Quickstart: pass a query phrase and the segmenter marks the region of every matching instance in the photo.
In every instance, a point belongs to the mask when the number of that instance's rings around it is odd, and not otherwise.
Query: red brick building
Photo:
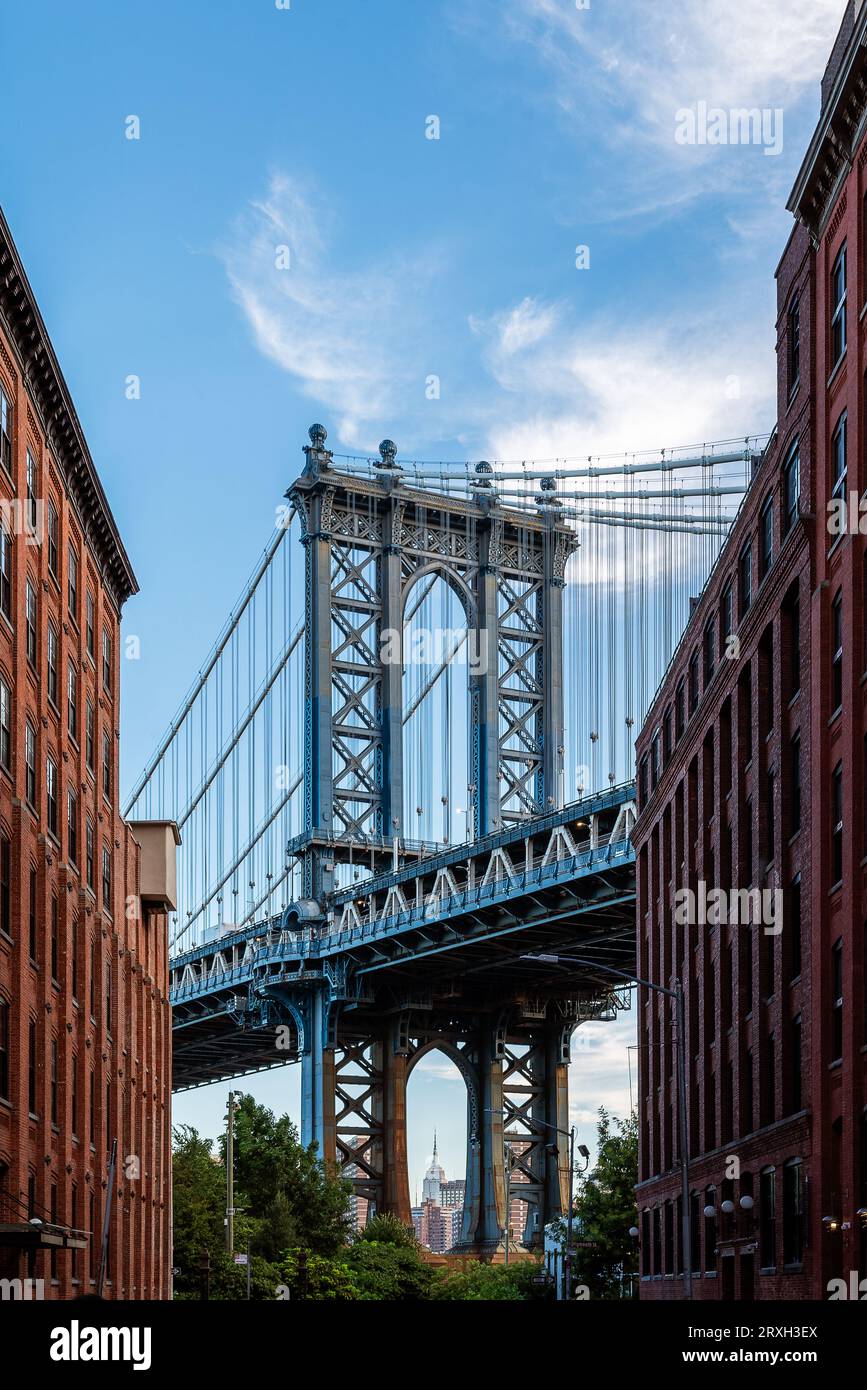
[[[639,971],[645,979],[670,987],[679,977],[685,989],[693,1297],[701,1299],[827,1298],[830,1279],[867,1273],[867,937],[865,769],[867,765],[867,517],[859,530],[858,500],[867,488],[867,350],[867,8],[851,2],[823,84],[821,118],[789,203],[797,221],[778,269],[778,423],[729,538],[700,599],[637,743],[640,813],[636,831]],[[641,1297],[683,1298],[676,1054],[670,1001],[644,988],[640,993],[640,1167]],[[739,890],[766,892],[756,912]],[[838,535],[842,498],[848,500],[848,528]],[[702,911],[703,896],[714,890],[716,910]]]
[[[0,214],[0,1279],[42,1279],[37,1296],[67,1298],[97,1290],[113,1140],[117,1142],[117,1168],[109,1215],[104,1294],[116,1298],[161,1298],[170,1296],[170,1131],[171,1027],[168,1001],[166,912],[174,893],[174,827],[124,824],[118,806],[120,609],[137,586],[47,333],[4,217]]]

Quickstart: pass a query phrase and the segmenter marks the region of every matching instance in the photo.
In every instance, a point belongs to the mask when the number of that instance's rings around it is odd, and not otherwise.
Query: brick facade
[[[0,850],[4,882],[0,934],[0,1226],[0,1277],[43,1279],[45,1297],[67,1298],[96,1289],[111,1143],[117,1138],[118,1166],[112,1205],[105,1295],[120,1298],[168,1298],[170,1287],[170,1113],[171,1045],[165,907],[140,901],[139,846],[119,811],[120,607],[137,587],[8,228],[0,213],[0,388],[4,413],[0,482],[8,584],[0,599],[0,676],[7,726],[0,755]],[[25,1251],[19,1227],[35,1216],[54,1229],[61,1244]],[[66,1234],[72,1228],[85,1233],[83,1248]]]
[[[829,534],[832,492],[865,492],[867,272],[867,151],[862,38],[867,14],[851,5],[825,79],[821,121],[790,204],[798,219],[778,269],[778,423],[731,534],[697,606],[637,743],[640,813],[636,832],[639,970],[644,978],[669,986],[680,977],[685,989],[694,1298],[826,1298],[829,1279],[867,1273],[867,1004],[865,997],[867,690],[867,554],[864,533]],[[640,1000],[640,1161],[641,1297],[682,1298],[675,1051],[669,1000],[644,988]],[[779,889],[784,909],[780,934],[744,919],[678,925],[676,891]],[[848,131],[852,160],[830,176],[827,150],[840,150],[840,131]]]

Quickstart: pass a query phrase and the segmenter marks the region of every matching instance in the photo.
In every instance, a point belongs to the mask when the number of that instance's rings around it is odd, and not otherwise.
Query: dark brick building
[[[98,1281],[112,1143],[117,1139],[117,1172],[108,1220],[109,1239],[104,1292],[109,1297],[167,1298],[170,1288],[170,1115],[171,1039],[167,984],[166,912],[174,891],[174,827],[124,824],[118,806],[120,608],[137,587],[45,327],[5,220],[0,212],[0,1279],[41,1279],[38,1296],[63,1298],[94,1290]],[[21,1292],[4,1284],[2,1297]]]
[[[859,530],[859,499],[867,488],[867,352],[867,9],[850,3],[822,88],[821,118],[789,204],[797,220],[778,270],[778,421],[732,533],[709,579],[639,738],[638,947],[641,976],[669,987],[679,977],[685,990],[693,1296],[697,1298],[827,1298],[830,1279],[867,1273],[867,996],[865,992],[867,824],[864,784],[867,765],[867,514]],[[669,1000],[645,988],[640,994],[640,1163],[641,1297],[683,1297],[675,1046]],[[719,910],[702,912],[702,895],[714,890]],[[841,499],[848,501],[846,527],[840,532]]]

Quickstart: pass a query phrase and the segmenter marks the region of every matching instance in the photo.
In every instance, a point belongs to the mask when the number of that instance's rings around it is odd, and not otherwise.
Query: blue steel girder
[[[315,995],[321,1002],[322,1047],[335,1047],[345,1024],[393,1010],[395,999],[423,988],[433,1001],[459,981],[468,1011],[490,1006],[499,997],[505,1007],[531,981],[551,998],[591,998],[610,994],[611,980],[584,967],[571,970],[525,959],[529,955],[574,951],[628,971],[634,967],[634,859],[629,838],[634,808],[631,784],[473,843],[453,848],[330,896],[328,919],[295,928],[305,914],[287,913],[292,930],[277,922],[227,934],[172,961],[176,1089],[296,1060],[304,1046],[303,1002]],[[285,1041],[275,1057],[277,1032]]]

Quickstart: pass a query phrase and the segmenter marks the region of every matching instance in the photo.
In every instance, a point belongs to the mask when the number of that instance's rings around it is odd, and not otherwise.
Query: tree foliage
[[[604,1108],[600,1108],[597,1130],[597,1162],[582,1185],[574,1207],[575,1241],[589,1243],[577,1245],[573,1261],[573,1285],[583,1284],[588,1287],[591,1298],[613,1299],[628,1295],[630,1284],[621,1277],[633,1272],[637,1259],[637,1246],[628,1231],[637,1221],[635,1186],[638,1180],[638,1126],[635,1112],[625,1121],[610,1116]]]
[[[469,1260],[464,1266],[443,1271],[432,1289],[431,1296],[435,1300],[472,1301],[548,1301],[552,1296],[550,1288],[534,1285],[533,1280],[540,1272],[541,1264],[539,1260],[517,1259],[506,1265],[491,1265]]]

